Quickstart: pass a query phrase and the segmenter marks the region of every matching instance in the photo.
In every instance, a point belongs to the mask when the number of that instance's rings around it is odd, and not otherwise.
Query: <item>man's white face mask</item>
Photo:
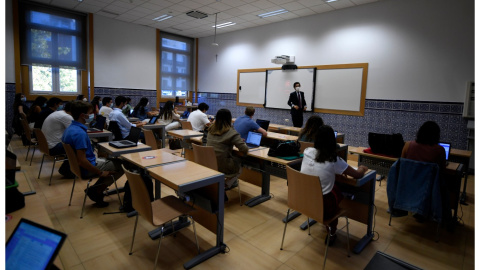
[[[297,92],[300,91],[300,87],[295,87],[295,89]]]

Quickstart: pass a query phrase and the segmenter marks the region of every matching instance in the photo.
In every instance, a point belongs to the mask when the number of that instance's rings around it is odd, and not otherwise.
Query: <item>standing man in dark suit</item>
[[[294,127],[302,127],[303,123],[303,113],[306,109],[306,103],[304,97],[304,92],[300,91],[301,86],[299,82],[295,82],[293,85],[295,91],[291,93],[287,104],[291,107],[291,112],[293,124]]]

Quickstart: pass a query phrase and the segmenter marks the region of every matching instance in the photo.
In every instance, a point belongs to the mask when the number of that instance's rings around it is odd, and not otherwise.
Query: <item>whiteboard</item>
[[[317,69],[316,74],[315,108],[358,112],[361,108],[362,85],[363,73],[363,68],[344,68],[342,69]]]
[[[237,89],[237,105],[241,106],[258,105],[263,105],[265,102],[265,92],[266,74],[265,70],[257,71],[238,70]]]
[[[287,103],[291,92],[295,91],[292,85],[296,82],[300,82],[301,86],[301,92],[303,90],[307,108],[307,111],[312,111],[313,106],[313,96],[315,84],[314,85],[315,68],[304,68],[306,69],[288,70],[267,70],[266,104],[265,107],[283,109],[290,109]]]

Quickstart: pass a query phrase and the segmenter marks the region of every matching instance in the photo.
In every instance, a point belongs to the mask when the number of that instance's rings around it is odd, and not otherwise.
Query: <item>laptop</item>
[[[446,157],[446,165],[448,165],[449,157],[451,149],[451,145],[450,143],[440,142],[439,141],[439,145],[443,147],[445,151]]]
[[[265,120],[257,119],[256,122],[258,125],[266,131],[268,131],[269,124],[270,122],[269,120]]]
[[[261,133],[257,133],[252,131],[249,131],[246,142],[245,142],[249,149],[250,148],[256,148],[260,146],[261,138],[262,140],[262,135]]]
[[[39,224],[29,220],[22,218],[19,222],[6,244],[5,253],[5,269],[24,269],[29,270],[46,269],[50,269],[67,236],[66,234]]]
[[[159,116],[153,116],[148,123],[144,124],[147,125],[152,125],[156,124],[156,122]]]
[[[126,148],[130,147],[137,146],[140,136],[141,132],[141,128],[135,127],[131,127],[129,135],[123,140],[109,142],[109,145],[116,148]]]
[[[96,118],[96,122],[95,124],[92,128],[88,128],[87,130],[87,134],[88,133],[102,132],[105,126],[106,121],[106,117],[99,115],[98,114]]]

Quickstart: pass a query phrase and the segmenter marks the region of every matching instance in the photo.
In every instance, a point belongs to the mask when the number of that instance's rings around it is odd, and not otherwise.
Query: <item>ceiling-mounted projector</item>
[[[271,61],[272,63],[277,64],[281,64],[283,70],[297,69],[297,67],[294,62],[295,62],[295,56],[281,55],[282,56],[277,56],[273,59]]]

